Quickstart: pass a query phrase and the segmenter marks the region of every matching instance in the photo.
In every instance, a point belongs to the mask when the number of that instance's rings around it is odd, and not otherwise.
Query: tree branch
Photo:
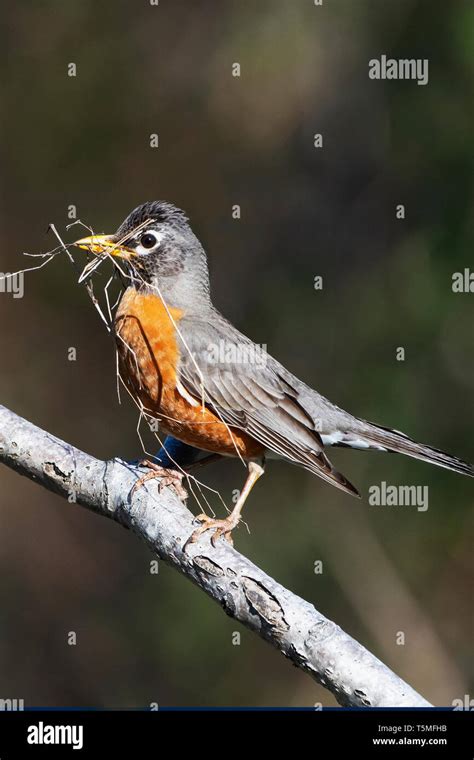
[[[159,495],[156,485],[141,487],[130,499],[130,492],[139,474],[135,467],[118,459],[106,462],[100,461],[60,440],[0,406],[0,461],[50,490],[127,527],[147,543],[153,552],[192,581],[223,607],[224,611],[266,640],[299,667],[332,692],[341,705],[360,706],[429,706],[428,702],[392,672],[379,660],[334,623],[323,616],[310,604],[283,587],[221,539],[214,549],[206,535],[183,551],[183,546],[195,527],[192,514],[167,487]]]

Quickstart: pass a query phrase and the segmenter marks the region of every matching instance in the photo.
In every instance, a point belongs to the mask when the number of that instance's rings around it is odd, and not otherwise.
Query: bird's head
[[[93,235],[76,241],[75,245],[102,258],[110,256],[136,289],[159,293],[169,305],[188,310],[192,305],[209,303],[209,280],[206,253],[191,228],[184,212],[167,202],[151,201],[134,208],[113,235]]]

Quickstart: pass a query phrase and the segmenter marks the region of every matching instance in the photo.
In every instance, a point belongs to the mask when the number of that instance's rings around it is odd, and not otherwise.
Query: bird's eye
[[[146,233],[140,237],[140,243],[143,248],[150,249],[154,247],[155,246],[157,242],[157,238],[154,234],[150,233]]]

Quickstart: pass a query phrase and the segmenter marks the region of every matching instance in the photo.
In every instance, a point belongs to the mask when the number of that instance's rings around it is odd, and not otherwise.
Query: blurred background
[[[470,2],[332,0],[317,8],[311,0],[160,0],[158,7],[142,3],[42,0],[33,4],[5,3],[1,46],[2,174],[0,269],[9,273],[36,263],[21,252],[42,253],[57,245],[46,226],[53,221],[67,242],[80,237],[81,227],[66,231],[69,206],[97,232],[113,232],[132,208],[148,199],[166,199],[185,209],[209,254],[215,304],[236,324],[309,384],[346,409],[472,461],[474,417],[473,295],[452,293],[451,274],[472,265],[472,104],[474,8]],[[126,530],[66,502],[3,467],[0,471],[0,698],[23,698],[28,706],[138,707],[150,705],[336,705],[334,699],[162,562],[157,576],[150,574],[151,553]],[[472,693],[472,589],[473,481],[404,457],[334,449],[332,459],[364,495],[359,502],[288,464],[271,462],[243,512],[251,533],[243,525],[235,534],[237,548],[290,589],[316,605],[436,705]],[[26,276],[24,299],[0,293],[1,403],[72,444],[102,458],[140,456],[134,405],[116,400],[114,346],[65,254]],[[369,80],[368,61],[383,54],[397,58],[429,58],[429,83]],[[381,483],[429,486],[429,509],[369,506],[368,488]],[[224,462],[199,473],[229,501],[245,474],[238,462]],[[406,219],[396,219],[396,204],[405,204]],[[323,134],[323,149],[314,148],[314,134]],[[70,630],[77,632],[77,646],[67,645]],[[241,64],[241,78],[231,76],[234,62]],[[405,348],[405,361],[396,361],[397,347]],[[159,134],[159,148],[149,147],[153,133]],[[313,289],[317,275],[323,276],[323,290]],[[234,204],[241,206],[241,219],[231,217]],[[77,350],[77,361],[67,360],[71,346]],[[76,63],[76,77],[68,76],[68,64]],[[235,630],[241,633],[240,646],[232,645]],[[96,277],[96,292],[108,274]]]

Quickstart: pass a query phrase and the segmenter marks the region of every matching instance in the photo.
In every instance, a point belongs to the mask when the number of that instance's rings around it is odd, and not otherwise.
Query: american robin
[[[214,455],[238,457],[249,467],[247,479],[233,510],[226,519],[214,519],[202,514],[197,518],[201,524],[190,539],[195,540],[205,531],[213,529],[213,542],[220,536],[229,539],[240,518],[243,505],[253,486],[262,474],[266,457],[283,458],[306,469],[345,492],[359,497],[358,491],[331,463],[325,450],[329,445],[400,453],[474,477],[474,466],[439,450],[416,442],[401,432],[376,425],[347,413],[301,381],[234,327],[212,304],[206,253],[191,228],[184,212],[168,203],[156,201],[137,206],[113,235],[94,235],[77,241],[75,245],[102,258],[111,256],[129,282],[115,313],[115,331],[121,375],[128,389],[147,417],[158,420],[161,430],[188,445]],[[176,474],[147,462],[152,469],[146,478],[164,474],[171,480]]]

